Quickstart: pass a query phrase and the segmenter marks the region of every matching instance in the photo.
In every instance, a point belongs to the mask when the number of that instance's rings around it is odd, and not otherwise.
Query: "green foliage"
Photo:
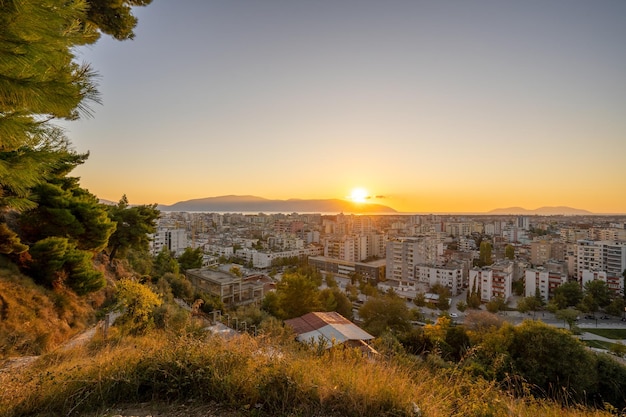
[[[512,290],[514,294],[518,296],[522,296],[524,293],[524,281],[520,279],[512,282]]]
[[[324,311],[335,311],[350,320],[353,320],[352,303],[343,291],[341,291],[337,286],[332,288],[326,288],[320,292],[320,301],[323,307]]]
[[[326,285],[330,288],[333,288],[338,287],[337,281],[336,280],[332,273],[327,273],[325,276],[325,281]]]
[[[494,297],[493,299],[488,302],[487,301],[486,307],[488,311],[492,313],[496,313],[500,311],[505,311],[506,309],[506,301],[501,297]]]
[[[30,248],[31,261],[27,265],[28,272],[39,282],[51,288],[56,287],[70,287],[77,295],[82,295],[99,290],[104,287],[106,283],[102,272],[95,270],[92,261],[92,255],[88,252],[77,249],[74,243],[65,238],[51,237],[39,241]]]
[[[585,392],[592,391],[597,380],[597,373],[593,356],[580,341],[572,337],[570,333],[562,329],[555,328],[538,321],[526,321],[515,328],[513,339],[509,351],[515,370],[532,384],[545,395],[557,395],[565,387],[569,387],[569,394],[579,400],[584,399]]]
[[[555,316],[557,319],[562,320],[568,324],[570,330],[571,330],[579,316],[580,313],[576,310],[567,308],[569,309],[565,309],[556,311]]]
[[[424,293],[418,292],[415,297],[413,301],[414,304],[419,307],[423,307],[426,306],[426,302],[425,295]]]
[[[144,6],[150,4],[152,0],[88,0],[87,15],[87,21],[91,24],[97,26],[99,30],[119,40],[134,39],[134,34],[133,30],[137,23],[137,19],[133,16],[131,7],[136,6]]]
[[[605,312],[608,314],[615,316],[620,316],[624,314],[626,305],[626,301],[622,298],[617,297],[613,299],[609,305],[605,307]]]
[[[374,336],[380,335],[389,330],[396,332],[402,332],[410,329],[410,322],[411,318],[409,310],[404,299],[392,293],[387,293],[378,296],[369,298],[359,309],[359,315],[363,321],[363,327]]]
[[[505,248],[505,258],[510,260],[514,260],[515,258],[515,249],[513,245],[507,244]]]
[[[147,286],[128,279],[122,279],[117,283],[118,289],[117,295],[119,307],[124,312],[119,319],[124,325],[128,332],[132,334],[140,334],[145,332],[151,327],[154,322],[154,316],[155,308],[162,304],[162,300]]]
[[[56,177],[33,188],[33,193],[38,202],[38,206],[23,213],[19,219],[22,240],[28,242],[35,242],[39,240],[54,236],[67,238],[75,244],[79,249],[95,252],[100,252],[107,246],[109,238],[115,229],[115,225],[108,216],[106,208],[98,202],[98,198],[79,187],[74,179],[65,177]],[[85,155],[75,155],[81,164]],[[72,163],[70,169],[76,166]]]
[[[180,268],[183,272],[189,269],[196,269],[202,267],[203,257],[203,252],[201,247],[194,249],[189,247],[177,258]]]
[[[99,29],[120,39],[132,37],[132,29],[137,22],[130,13],[129,4],[144,5],[150,0],[92,0],[89,9],[82,0],[51,0],[43,2],[36,0],[7,0],[0,3],[0,86],[2,92],[0,102],[0,206],[21,211],[36,207],[29,190],[45,181],[52,170],[62,163],[68,144],[62,130],[53,123],[55,119],[73,120],[84,114],[90,115],[89,102],[100,102],[94,81],[95,74],[88,65],[75,63],[74,51],[77,46],[96,42],[99,37]]]
[[[475,309],[479,309],[481,305],[481,298],[477,288],[477,284],[475,280],[472,287],[472,288],[467,291],[466,296],[466,301],[468,308]]]
[[[110,236],[108,246],[110,251],[109,256],[111,263],[118,253],[125,254],[131,248],[138,250],[147,250],[149,243],[149,239],[148,235],[156,232],[156,221],[161,213],[156,208],[156,204],[151,205],[129,206],[128,199],[124,195],[116,206],[109,206],[109,216],[117,225],[115,232]]]
[[[626,367],[614,358],[604,354],[600,354],[596,356],[596,366],[598,377],[598,381],[594,391],[590,395],[600,400],[595,404],[599,407],[605,407],[606,403],[610,404],[620,411],[626,409],[626,394],[624,390],[626,386]],[[621,350],[622,355],[625,350]]]
[[[571,306],[575,306],[579,304],[583,297],[583,293],[581,288],[578,283],[573,281],[569,281],[557,287],[554,291],[554,301],[560,309],[564,309]]]
[[[152,270],[152,275],[155,280],[164,275],[168,273],[177,274],[179,273],[179,264],[173,256],[171,252],[164,246],[154,259]]]
[[[322,307],[320,300],[320,292],[315,282],[298,272],[292,273],[285,273],[280,281],[277,285],[275,295],[268,294],[269,298],[264,304],[268,309],[267,311],[283,319],[298,317],[310,312],[319,311]]]
[[[19,238],[15,232],[10,229],[5,223],[0,223],[0,254],[4,255],[15,254],[20,254],[25,252],[28,250],[28,246],[22,244]]]
[[[522,313],[525,313],[530,311],[535,312],[539,310],[541,306],[541,302],[536,297],[532,296],[533,297],[525,297],[519,300],[517,304],[517,310]]]
[[[590,311],[595,311],[597,308],[597,306],[604,307],[610,304],[611,300],[611,291],[606,282],[601,280],[593,280],[585,283],[584,287],[584,291],[585,295],[583,298],[583,302],[590,306],[596,307]]]
[[[479,253],[479,258],[474,262],[475,266],[481,267],[490,265],[493,263],[492,256],[492,244],[488,241],[484,240],[480,242]]]

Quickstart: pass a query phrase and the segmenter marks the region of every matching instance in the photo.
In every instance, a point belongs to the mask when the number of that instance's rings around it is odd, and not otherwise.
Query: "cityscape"
[[[452,297],[472,289],[477,292],[482,304],[499,298],[506,303],[515,298],[539,296],[546,304],[553,298],[556,288],[568,282],[577,282],[582,289],[590,281],[600,280],[606,284],[616,299],[622,299],[624,294],[624,272],[626,268],[626,216],[494,216],[425,215],[283,214],[265,214],[162,212],[151,245],[153,256],[165,249],[179,257],[187,247],[202,248],[204,268],[216,268],[221,264],[235,262],[249,275],[274,274],[289,259],[304,260],[321,273],[347,279],[357,275],[383,292],[392,290],[410,302],[430,292],[432,286],[443,285]],[[223,301],[234,305],[260,301],[264,292],[253,292],[258,299],[236,298],[231,292]],[[490,259],[481,261],[481,249],[487,242],[490,248]]]

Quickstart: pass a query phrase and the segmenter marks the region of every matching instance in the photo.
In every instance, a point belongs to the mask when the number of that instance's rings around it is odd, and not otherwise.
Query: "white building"
[[[614,241],[605,241],[579,240],[577,243],[576,276],[580,283],[582,280],[583,271],[605,271],[609,277],[617,277],[622,276],[624,270],[626,270],[626,242]]]
[[[438,283],[449,288],[453,296],[458,294],[462,290],[463,284],[463,269],[461,265],[453,266],[448,266],[436,267],[425,265],[418,265],[416,268],[415,275],[418,281],[432,286]]]
[[[514,266],[513,262],[507,261],[502,261],[490,266],[479,268],[472,268],[469,272],[469,291],[476,289],[480,295],[481,301],[486,302],[498,297],[508,300],[512,294],[512,286]]]
[[[543,268],[539,268],[535,269],[527,269],[525,272],[525,297],[534,297],[538,292],[546,303],[552,295],[555,289],[567,281],[567,275],[561,273],[549,271]]]
[[[164,248],[178,256],[183,253],[186,248],[190,246],[187,236],[187,233],[185,229],[177,229],[159,228],[157,232],[149,236],[151,240],[150,243],[151,251],[153,255],[157,255]]]

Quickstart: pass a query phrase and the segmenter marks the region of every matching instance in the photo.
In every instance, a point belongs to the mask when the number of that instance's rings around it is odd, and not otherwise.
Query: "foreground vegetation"
[[[116,404],[151,402],[174,403],[206,403],[214,401],[237,410],[246,415],[411,416],[604,416],[610,413],[586,409],[562,399],[562,405],[524,395],[529,388],[522,381],[510,380],[507,392],[497,384],[469,376],[456,367],[443,367],[435,359],[424,360],[404,355],[382,355],[376,359],[363,358],[358,352],[337,347],[327,351],[304,347],[277,336],[252,337],[244,335],[229,341],[188,325],[186,334],[178,336],[158,330],[142,336],[122,336],[115,328],[105,341],[100,335],[87,345],[46,354],[31,366],[12,372],[0,372],[0,414],[9,417],[25,416],[80,415],[102,412]]]

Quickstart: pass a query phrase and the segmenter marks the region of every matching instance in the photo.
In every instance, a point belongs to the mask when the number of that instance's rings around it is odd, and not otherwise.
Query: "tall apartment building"
[[[621,276],[626,268],[626,242],[612,241],[603,241],[579,240],[577,243],[577,272],[576,276],[580,282],[582,278],[583,271],[602,271],[606,272],[608,276]]]
[[[576,277],[582,286],[589,281],[599,279],[607,283],[607,284],[616,295],[624,295],[624,278],[623,274],[626,269],[626,242],[621,241],[603,241],[579,240],[577,246],[576,271]]]
[[[546,303],[552,296],[556,288],[567,281],[567,275],[562,273],[550,271],[542,268],[535,269],[527,269],[525,272],[525,297],[532,297],[536,295],[537,290]]]
[[[443,253],[443,244],[438,238],[424,237],[404,237],[394,239],[387,242],[386,259],[386,278],[400,283],[408,281],[416,281],[415,272],[415,266],[419,264],[434,265]]]
[[[177,256],[183,253],[186,248],[190,246],[188,241],[186,229],[179,229],[159,228],[156,233],[149,235],[150,239],[150,248],[153,255],[156,255],[164,248],[172,252]]]
[[[470,290],[476,289],[480,295],[481,301],[486,302],[498,297],[508,300],[512,294],[513,271],[514,267],[513,262],[509,261],[501,261],[493,265],[481,268],[472,268],[469,272],[469,286]]]

